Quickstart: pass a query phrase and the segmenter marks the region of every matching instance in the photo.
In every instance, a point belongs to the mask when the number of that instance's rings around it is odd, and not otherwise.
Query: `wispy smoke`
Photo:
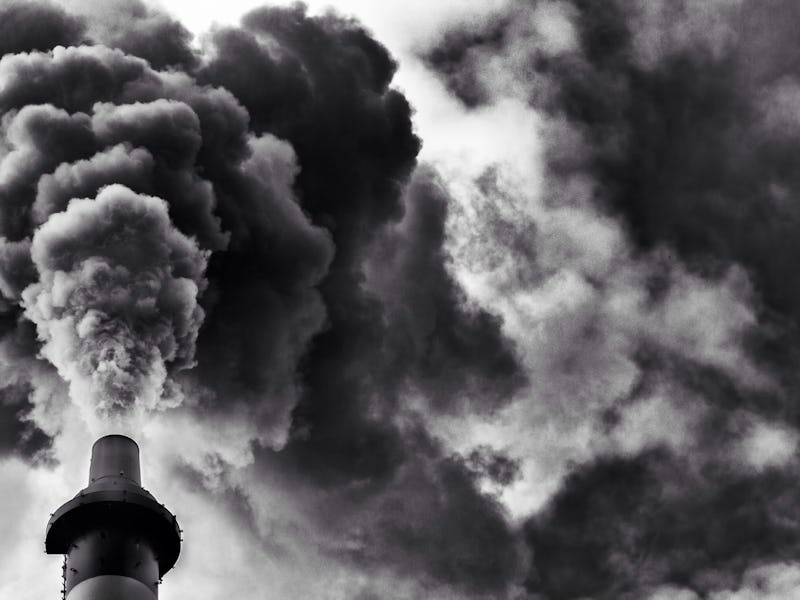
[[[514,413],[570,432],[571,442],[561,447],[579,464],[547,463],[564,474],[542,509],[528,519],[524,535],[532,554],[526,589],[545,598],[756,598],[750,573],[762,572],[795,581],[798,529],[785,510],[797,493],[797,425],[798,287],[793,265],[797,255],[797,42],[789,31],[800,15],[794,2],[615,1],[603,2],[513,2],[492,21],[453,28],[422,57],[468,110],[484,110],[509,97],[539,117],[544,172],[535,210],[526,217],[535,227],[536,240],[527,240],[534,269],[495,269],[492,274],[511,288],[504,315],[534,315],[541,329],[557,332],[543,357],[535,343],[526,342],[532,366],[551,385],[534,383],[542,401]],[[522,191],[501,181],[492,188],[506,194],[501,203],[518,207]],[[533,277],[535,292],[521,294],[521,277]],[[507,212],[500,221],[511,231],[522,228]],[[496,237],[492,245],[511,251],[512,241]]]

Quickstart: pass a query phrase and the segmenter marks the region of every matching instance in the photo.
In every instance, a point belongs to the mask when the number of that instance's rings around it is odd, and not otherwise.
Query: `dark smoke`
[[[44,3],[30,3],[23,0],[9,0],[0,5],[0,55],[4,55],[32,51],[46,51],[59,45],[66,46],[81,43],[86,27],[82,20],[52,6]]]
[[[199,52],[180,23],[138,2],[118,2],[98,15],[66,12],[47,3],[10,3],[2,6],[2,33],[11,22],[0,66],[0,291],[6,368],[31,364],[3,388],[2,412],[10,417],[5,448],[29,456],[47,445],[47,434],[30,429],[28,412],[41,379],[57,372],[70,383],[71,399],[98,420],[164,410],[223,423],[243,417],[250,426],[257,468],[282,473],[297,486],[309,486],[342,510],[333,535],[360,530],[358,547],[331,551],[332,559],[366,569],[384,569],[470,594],[501,595],[521,576],[518,537],[498,502],[477,488],[484,471],[501,484],[514,479],[512,462],[455,457],[419,423],[402,401],[409,394],[421,395],[426,406],[439,413],[490,412],[504,406],[526,381],[498,317],[471,306],[446,266],[445,226],[450,198],[433,173],[416,167],[420,141],[412,130],[410,103],[390,85],[397,66],[385,48],[356,22],[333,14],[311,17],[303,6],[259,9],[247,15],[239,28],[217,28]],[[309,521],[327,517],[309,509]]]
[[[10,0],[0,5],[0,451],[46,465],[61,426],[57,419],[76,403],[100,429],[113,418],[193,420],[238,432],[253,462],[244,469],[212,451],[175,469],[186,484],[230,509],[248,540],[295,559],[259,517],[261,486],[277,486],[292,502],[321,559],[371,576],[388,572],[453,597],[644,598],[666,588],[706,598],[751,586],[755,574],[798,563],[796,358],[800,355],[800,288],[795,281],[798,223],[798,9],[793,2],[582,0],[510,2],[493,20],[456,25],[421,54],[468,113],[491,109],[509,97],[540,117],[544,167],[540,191],[509,190],[500,164],[474,178],[473,193],[487,201],[472,240],[477,266],[515,262],[497,304],[545,289],[565,264],[573,290],[506,338],[508,323],[472,302],[456,279],[450,220],[464,217],[447,180],[416,159],[421,147],[409,102],[392,84],[398,66],[384,47],[356,21],[331,13],[311,17],[304,6],[255,9],[236,27],[217,27],[195,48],[182,24],[141,2],[75,3],[74,7]],[[530,477],[530,463],[555,464],[557,459],[505,452],[559,436],[564,422],[581,423],[586,449],[539,511],[514,523],[495,494]],[[464,441],[462,456],[437,437],[437,424],[462,418],[489,427],[499,417],[524,419],[515,431],[524,440]],[[504,211],[536,196],[538,214]],[[636,420],[655,405],[656,423]]]
[[[170,224],[166,202],[156,197],[138,195],[120,184],[105,186],[94,199],[72,199],[64,212],[54,214],[35,232],[30,250],[39,279],[22,292],[25,316],[37,325],[38,337],[44,342],[40,351],[70,384],[72,398],[79,403],[85,398],[103,418],[135,407],[155,408],[170,393],[165,387],[167,375],[164,364],[176,370],[194,367],[194,343],[204,314],[196,299],[206,286],[203,276],[208,256]]]
[[[711,465],[696,473],[688,463],[665,452],[649,452],[631,459],[611,458],[583,467],[570,475],[548,509],[526,526],[526,536],[534,551],[535,567],[528,585],[549,598],[639,598],[645,589],[667,583],[693,590],[702,597],[713,590],[738,588],[748,567],[791,559],[800,541],[800,531],[791,512],[797,500],[796,471],[769,470],[759,474],[734,473]]]
[[[469,110],[490,105],[505,94],[513,95],[543,115],[546,171],[543,200],[548,206],[598,210],[623,224],[635,257],[643,261],[659,251],[707,282],[720,283],[733,265],[743,270],[752,286],[757,321],[743,340],[747,356],[775,385],[745,390],[735,377],[685,355],[644,344],[635,352],[642,384],[625,403],[606,414],[605,428],[613,430],[638,397],[647,397],[655,381],[672,381],[676,395],[702,403],[704,415],[691,447],[644,451],[634,456],[608,456],[576,467],[542,514],[529,519],[525,536],[533,555],[527,589],[548,598],[642,598],[666,584],[705,596],[741,587],[748,571],[772,564],[795,564],[799,558],[796,520],[790,513],[797,494],[797,456],[793,451],[786,461],[763,470],[725,452],[751,435],[737,424],[742,419],[764,419],[778,430],[796,433],[800,302],[795,265],[798,255],[798,99],[800,47],[793,32],[800,15],[794,2],[652,2],[629,0],[515,3],[491,22],[452,29],[422,57]],[[646,285],[651,304],[657,306],[674,285],[656,275]]]
[[[500,406],[525,383],[523,373],[519,370],[513,351],[502,338],[499,319],[483,311],[465,309],[468,300],[447,272],[449,260],[445,246],[445,224],[450,197],[434,172],[422,167],[417,170],[406,192],[406,212],[403,220],[375,244],[370,266],[370,282],[387,307],[389,328],[387,342],[395,370],[409,369],[407,385],[420,389],[438,411],[452,412],[467,407],[473,411],[488,412]]]

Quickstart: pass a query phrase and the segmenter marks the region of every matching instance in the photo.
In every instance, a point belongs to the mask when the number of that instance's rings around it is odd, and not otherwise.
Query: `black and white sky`
[[[0,0],[0,536],[8,550],[0,564],[0,599],[53,598],[60,588],[61,558],[42,554],[48,514],[86,484],[91,443],[103,433],[128,433],[142,448],[143,484],[177,514],[185,539],[180,559],[160,590],[162,599],[735,600],[800,598],[800,37],[800,5],[794,0],[352,0],[288,3],[109,0]]]

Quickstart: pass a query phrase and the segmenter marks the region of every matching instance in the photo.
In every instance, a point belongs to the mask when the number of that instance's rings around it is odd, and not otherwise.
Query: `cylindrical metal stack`
[[[57,510],[48,523],[45,545],[46,553],[66,555],[64,574],[64,592],[67,600],[153,600],[157,598],[160,579],[176,562],[180,549],[180,531],[175,517],[141,486],[138,445],[131,439],[120,435],[111,435],[99,439],[92,448],[89,486]]]

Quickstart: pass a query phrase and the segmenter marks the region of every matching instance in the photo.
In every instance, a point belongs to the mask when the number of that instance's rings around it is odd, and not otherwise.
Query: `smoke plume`
[[[795,274],[798,240],[800,52],[795,32],[800,12],[791,1],[510,0],[473,8],[435,8],[393,54],[355,18],[294,6],[255,8],[236,25],[216,25],[196,39],[173,16],[137,1],[8,2],[0,5],[0,481],[37,498],[41,489],[63,486],[89,432],[121,426],[157,450],[153,475],[193,543],[169,581],[191,595],[290,598],[724,599],[797,595],[800,531],[793,513],[798,500],[800,293]],[[0,584],[0,596],[26,597],[10,584]],[[22,505],[9,504],[8,514],[31,516]],[[403,3],[406,22],[417,8]],[[232,559],[220,566],[219,547]]]
[[[464,459],[424,426],[424,415],[490,414],[504,407],[527,382],[499,316],[472,304],[449,269],[446,227],[451,197],[433,168],[416,168],[421,141],[413,130],[411,105],[392,84],[398,63],[357,21],[331,13],[311,17],[304,6],[256,9],[237,27],[217,27],[196,47],[180,22],[139,2],[115,2],[99,11],[80,1],[63,9],[49,3],[11,1],[1,7],[0,112],[0,351],[2,362],[2,415],[9,417],[7,452],[48,469],[87,431],[119,427],[164,443],[164,476],[197,493],[192,497],[206,508],[188,515],[221,514],[240,548],[254,548],[239,564],[250,564],[271,547],[276,556],[304,556],[285,565],[326,565],[324,578],[303,577],[307,591],[275,592],[295,598],[359,572],[381,574],[374,584],[355,579],[346,595],[383,594],[389,580],[413,594],[503,594],[521,580],[521,544],[501,505],[477,486],[485,474],[502,487],[514,479],[514,460],[487,446]],[[494,559],[486,561],[481,548],[497,546]],[[273,495],[280,490],[294,499],[287,505]],[[341,515],[334,523],[325,516],[331,506]],[[206,525],[187,516],[194,532]]]
[[[165,388],[168,372],[194,367],[195,341],[204,315],[197,298],[207,284],[203,276],[208,253],[200,250],[195,242],[179,232],[170,221],[166,202],[156,197],[140,195],[117,183],[103,188],[94,199],[71,199],[66,210],[52,215],[34,234],[30,253],[39,278],[21,293],[26,317],[36,324],[42,355],[54,364],[70,386],[70,394],[76,402],[87,402],[102,418],[117,414],[138,406],[153,410],[171,393]]]

